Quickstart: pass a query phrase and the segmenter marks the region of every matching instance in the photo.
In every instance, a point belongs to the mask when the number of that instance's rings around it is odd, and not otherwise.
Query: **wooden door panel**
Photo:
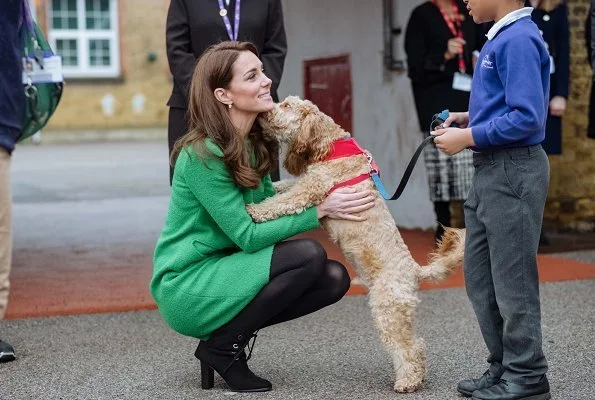
[[[316,104],[323,112],[331,117],[336,122],[349,132],[353,134],[352,125],[352,92],[350,59],[348,55],[334,57],[317,59],[304,61],[304,90],[305,98]]]

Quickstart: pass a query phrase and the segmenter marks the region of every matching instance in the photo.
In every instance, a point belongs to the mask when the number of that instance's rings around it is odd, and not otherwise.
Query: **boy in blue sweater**
[[[478,400],[546,400],[551,399],[549,385],[546,377],[547,363],[542,350],[541,320],[537,263],[537,251],[549,180],[549,162],[540,144],[544,138],[549,92],[550,59],[539,30],[531,19],[532,8],[524,8],[524,0],[466,0],[467,8],[476,23],[496,22],[487,34],[488,40],[480,54],[473,80],[469,109],[467,113],[452,113],[441,129],[434,132],[436,146],[447,154],[455,154],[466,148],[474,150],[475,175],[465,206],[465,220],[467,231],[465,247],[464,272],[467,292],[477,317],[483,337],[489,352],[489,368],[481,378],[461,381],[457,388],[460,393]],[[458,128],[449,126],[454,122],[458,124]]]

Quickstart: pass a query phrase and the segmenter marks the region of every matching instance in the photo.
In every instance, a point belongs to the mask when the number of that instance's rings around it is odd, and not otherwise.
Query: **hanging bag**
[[[55,55],[31,14],[27,0],[23,0],[23,9],[24,23],[22,31],[23,57],[23,81],[25,96],[25,110],[22,128],[22,133],[17,142],[23,141],[43,128],[47,123],[57,107],[63,92],[63,81],[61,57]]]

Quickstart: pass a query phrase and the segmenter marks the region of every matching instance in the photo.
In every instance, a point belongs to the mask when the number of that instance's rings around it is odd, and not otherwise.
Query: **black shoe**
[[[231,391],[238,392],[257,392],[270,391],[273,385],[267,380],[259,377],[252,372],[247,365],[247,361],[250,357],[252,348],[249,348],[249,354],[247,357],[244,351],[244,347],[248,344],[250,338],[257,335],[246,338],[245,335],[239,334],[232,338],[219,335],[211,337],[208,341],[201,341],[198,346],[195,352],[195,357],[199,359],[201,363],[201,385],[203,389],[211,389],[214,385],[214,370],[225,380]]]
[[[477,379],[469,379],[460,381],[457,387],[458,392],[462,394],[467,397],[471,397],[475,391],[491,387],[499,382],[501,376],[497,376],[488,369],[483,375],[483,376]]]
[[[549,383],[545,375],[538,383],[532,384],[518,384],[506,381],[501,379],[498,384],[482,390],[475,391],[472,396],[473,400],[551,400]]]
[[[0,341],[0,362],[7,362],[15,360],[15,356],[13,347],[9,344],[1,340]]]

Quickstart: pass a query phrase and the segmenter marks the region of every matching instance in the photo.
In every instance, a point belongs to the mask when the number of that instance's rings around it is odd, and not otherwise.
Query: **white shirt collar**
[[[525,7],[514,11],[510,13],[505,16],[492,26],[492,28],[488,31],[487,36],[488,40],[492,40],[502,28],[516,21],[521,18],[528,16],[531,16],[533,9],[532,7]]]

